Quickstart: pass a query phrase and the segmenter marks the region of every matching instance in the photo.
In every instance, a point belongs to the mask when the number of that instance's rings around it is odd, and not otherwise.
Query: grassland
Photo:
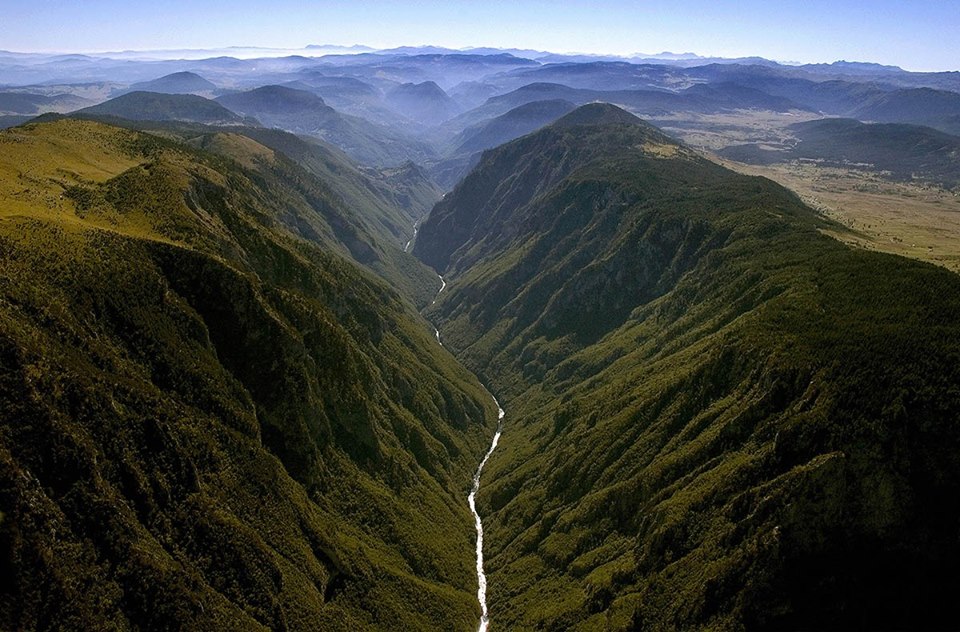
[[[804,162],[764,166],[747,165],[717,158],[717,162],[740,173],[767,177],[794,191],[808,204],[829,218],[843,225],[849,230],[827,229],[826,233],[852,246],[909,257],[943,266],[955,272],[960,272],[960,193],[932,185],[894,182],[880,174],[826,167]]]
[[[795,192],[809,205],[847,229],[826,229],[826,233],[852,246],[904,256],[933,263],[960,273],[960,192],[931,184],[896,181],[879,172],[823,166],[809,160],[769,165],[749,165],[718,157],[714,152],[733,145],[759,144],[773,151],[796,142],[789,125],[819,118],[812,113],[802,112],[779,113],[754,111],[739,111],[712,115],[678,115],[656,121],[666,130],[717,163],[740,173],[766,177]]]

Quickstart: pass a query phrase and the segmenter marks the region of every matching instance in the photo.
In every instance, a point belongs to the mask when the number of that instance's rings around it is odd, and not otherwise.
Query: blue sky
[[[0,49],[25,51],[95,52],[99,51],[246,46],[296,48],[311,44],[365,44],[377,47],[429,44],[453,47],[484,46],[532,48],[560,52],[624,54],[670,51],[729,57],[756,55],[783,61],[826,62],[842,59],[894,64],[913,70],[960,70],[960,0],[714,0],[605,0],[588,1],[500,0],[356,0],[349,2],[286,0],[237,0],[140,2],[136,0],[3,0]]]

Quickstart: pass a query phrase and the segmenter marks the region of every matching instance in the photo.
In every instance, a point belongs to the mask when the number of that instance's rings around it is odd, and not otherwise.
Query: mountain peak
[[[557,120],[553,125],[557,127],[568,127],[584,125],[629,124],[643,124],[642,120],[634,115],[619,107],[608,103],[596,102],[581,106]]]

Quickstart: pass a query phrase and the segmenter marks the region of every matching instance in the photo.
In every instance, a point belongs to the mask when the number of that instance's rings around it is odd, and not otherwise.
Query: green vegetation
[[[501,396],[510,422],[485,472],[478,505],[484,518],[490,608],[494,624],[505,629],[929,629],[951,625],[960,549],[955,533],[960,513],[952,499],[960,492],[960,324],[960,278],[944,270],[902,258],[855,250],[823,235],[824,230],[842,231],[771,181],[738,175],[706,161],[651,128],[599,104],[580,109],[565,121],[491,151],[422,225],[415,253],[443,273],[450,285],[427,315],[438,322],[446,343]]]
[[[576,107],[573,103],[560,99],[536,101],[519,106],[501,115],[466,128],[447,143],[450,147],[449,155],[430,169],[439,183],[451,188],[462,179],[479,160],[481,152],[495,147],[532,132],[568,113]]]
[[[0,132],[0,492],[3,578],[0,582],[0,627],[7,629],[471,629],[477,620],[472,521],[463,500],[497,415],[483,388],[440,347],[410,304],[343,255],[362,243],[350,240],[355,221],[294,163],[279,156],[246,169],[241,165],[264,150],[240,143],[247,151],[229,160],[169,140],[88,121],[64,119]]]
[[[269,202],[280,216],[289,215],[290,209],[305,210],[310,219],[287,225],[311,239],[321,241],[382,277],[420,308],[432,301],[438,287],[435,273],[402,250],[402,246],[412,235],[412,225],[440,195],[438,189],[415,165],[407,164],[391,169],[358,168],[345,156],[328,145],[278,130],[240,126],[221,128],[186,122],[153,122],[71,115],[75,118],[95,120],[184,142],[223,157],[257,174],[257,185],[270,191]],[[45,120],[55,120],[59,117],[47,116]]]

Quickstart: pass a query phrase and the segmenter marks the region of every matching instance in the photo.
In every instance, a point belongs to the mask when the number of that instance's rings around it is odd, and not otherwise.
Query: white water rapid
[[[477,511],[475,500],[479,489],[482,470],[497,446],[502,432],[502,421],[504,417],[504,412],[494,396],[494,401],[498,409],[498,425],[489,449],[480,463],[474,476],[472,489],[468,496],[468,504],[474,517],[477,534],[476,549],[476,564],[478,580],[478,600],[480,604],[482,615],[477,632],[486,632],[489,625],[489,619],[486,601],[486,578],[483,566],[483,527],[481,518]]]
[[[442,284],[435,297],[432,302],[432,304],[435,303],[440,294],[445,289],[446,285],[446,283],[442,275],[438,275],[439,280],[440,279]]]

